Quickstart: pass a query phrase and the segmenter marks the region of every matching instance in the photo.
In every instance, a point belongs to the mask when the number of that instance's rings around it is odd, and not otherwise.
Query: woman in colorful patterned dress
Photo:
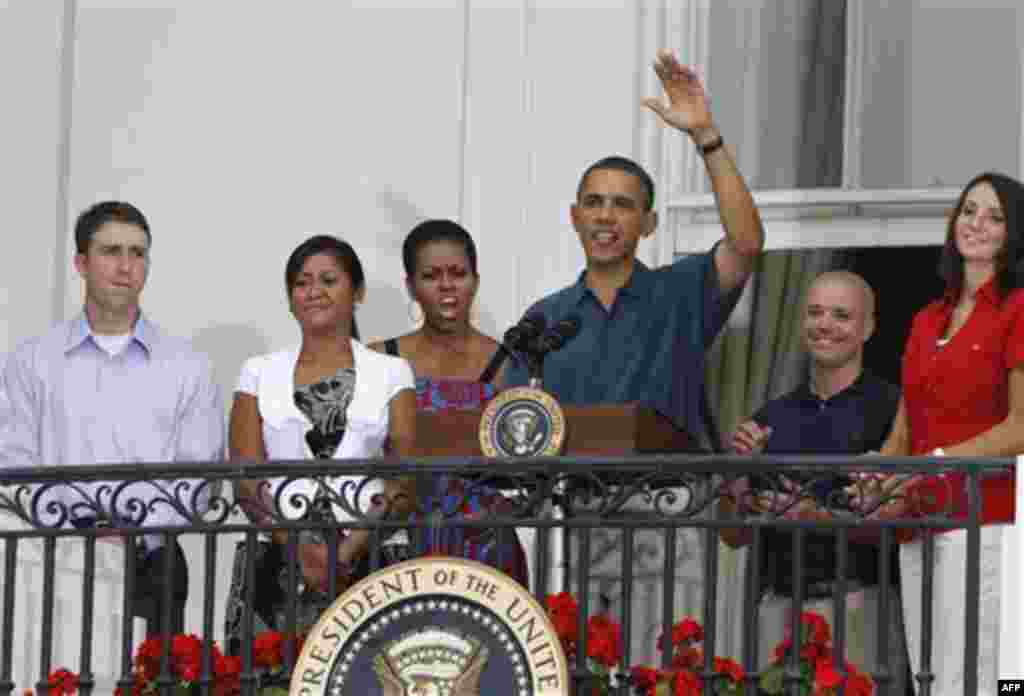
[[[494,395],[501,382],[504,353],[497,342],[472,326],[470,312],[479,283],[475,245],[467,232],[454,221],[430,219],[411,230],[403,245],[403,261],[409,295],[422,308],[423,324],[411,333],[371,345],[374,349],[410,361],[416,376],[416,403],[418,409],[433,411],[479,408]],[[502,570],[525,586],[528,582],[525,554],[514,529],[452,528],[427,528],[426,553],[460,556],[487,563]],[[498,491],[473,486],[469,480],[454,476],[439,478],[432,491],[419,491],[420,516],[477,518],[509,511],[510,504]]]

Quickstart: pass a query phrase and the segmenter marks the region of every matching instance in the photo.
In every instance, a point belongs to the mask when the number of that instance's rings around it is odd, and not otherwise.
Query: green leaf
[[[280,686],[269,686],[259,689],[258,696],[288,696],[288,689]]]
[[[740,696],[741,692],[740,690],[741,686],[728,679],[720,679],[716,681],[715,689],[715,693],[721,696]]]
[[[764,691],[770,694],[783,694],[784,686],[784,669],[780,666],[775,666],[769,668],[763,672],[759,682],[760,688]]]

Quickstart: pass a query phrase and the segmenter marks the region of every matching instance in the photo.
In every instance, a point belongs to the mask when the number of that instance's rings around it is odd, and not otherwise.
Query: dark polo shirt
[[[771,426],[773,431],[765,449],[765,454],[858,454],[879,449],[888,435],[898,406],[899,388],[865,372],[846,389],[826,400],[819,399],[806,383],[784,396],[766,403],[752,418],[762,426]],[[792,593],[792,534],[782,530],[765,529],[762,537],[761,572],[761,587],[787,596]],[[835,581],[835,536],[828,534],[812,533],[805,536],[805,584]],[[878,548],[869,544],[849,544],[847,577],[868,585],[878,585]],[[827,496],[848,483],[845,477],[833,477],[815,482],[814,491],[819,500],[826,500]],[[894,543],[891,566],[894,572],[899,567]],[[764,486],[766,481],[756,479],[751,483],[758,488]]]
[[[609,311],[585,284],[585,270],[574,284],[535,303],[527,313],[543,313],[549,325],[575,313],[581,320],[580,333],[560,350],[546,356],[542,385],[562,403],[580,405],[639,402],[652,406],[693,436],[706,437],[707,414],[703,397],[705,353],[735,305],[743,288],[721,295],[712,251],[688,256],[672,264],[653,270],[638,261],[629,282],[621,288]],[[508,386],[521,386],[529,381],[525,367],[512,364],[507,376]]]

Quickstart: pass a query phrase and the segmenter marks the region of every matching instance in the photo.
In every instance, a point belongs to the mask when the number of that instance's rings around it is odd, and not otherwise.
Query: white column
[[[865,78],[864,61],[864,41],[863,0],[847,0],[846,21],[846,52],[843,151],[843,171],[842,182],[843,188],[859,188],[861,184],[861,125],[863,82]]]
[[[63,303],[60,288],[64,273],[62,253],[68,232],[57,219],[60,168],[59,149],[62,107],[61,59],[63,54],[65,9],[74,5],[70,0],[26,0],[0,3],[0,83],[5,86],[3,126],[0,132],[0,195],[3,201],[3,221],[0,233],[7,244],[0,259],[0,365],[4,362],[3,354],[22,341],[44,330],[55,320],[54,305]]]
[[[654,266],[671,263],[676,251],[676,242],[669,216],[668,203],[679,195],[706,192],[709,184],[702,163],[690,138],[665,126],[657,115],[645,109],[637,122],[636,155],[639,162],[648,169],[655,181],[656,189],[655,208],[659,215],[659,229],[651,240],[641,245],[639,253],[644,262]],[[684,64],[695,66],[707,86],[709,78],[710,49],[709,32],[711,0],[663,0],[655,3],[638,3],[641,38],[638,64],[639,98],[662,95],[661,83],[651,67],[658,50],[663,48],[674,51]]]
[[[527,304],[535,300],[533,289],[526,290],[541,265],[547,262],[534,244],[525,242],[540,215],[536,190],[536,161],[538,150],[549,148],[542,121],[537,115],[536,85],[541,64],[534,52],[536,9],[532,0],[503,3],[462,0],[464,35],[463,64],[461,72],[461,170],[459,218],[478,244],[481,279],[476,306],[476,322],[484,332],[498,337],[517,320]],[[560,232],[548,223],[544,232],[553,237]]]

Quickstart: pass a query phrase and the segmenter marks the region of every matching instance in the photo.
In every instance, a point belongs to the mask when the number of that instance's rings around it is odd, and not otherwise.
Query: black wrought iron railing
[[[921,662],[916,678],[922,694],[930,693],[934,538],[929,530],[967,529],[965,693],[975,693],[978,652],[978,607],[979,576],[982,478],[1007,476],[1014,461],[904,458],[659,455],[627,458],[549,458],[529,460],[447,459],[124,465],[0,470],[0,578],[0,696],[29,688],[48,694],[52,670],[63,665],[79,675],[78,693],[132,692],[138,665],[133,655],[143,635],[133,619],[137,554],[122,551],[161,534],[166,549],[183,539],[192,578],[184,627],[203,641],[193,685],[198,694],[213,694],[219,662],[215,639],[224,647],[225,596],[230,576],[225,560],[238,543],[248,552],[243,570],[251,588],[256,578],[255,550],[264,536],[278,531],[290,591],[281,619],[288,635],[301,633],[297,594],[303,586],[298,556],[303,532],[329,539],[356,529],[369,530],[368,570],[388,562],[388,541],[398,529],[407,534],[408,556],[429,553],[426,530],[463,533],[480,528],[529,530],[529,589],[542,603],[551,592],[568,589],[578,599],[578,656],[572,672],[577,694],[598,688],[586,663],[588,617],[610,608],[622,628],[622,665],[672,661],[667,645],[682,610],[697,616],[703,625],[705,649],[699,671],[707,694],[719,678],[712,659],[724,627],[719,606],[720,537],[736,531],[748,536],[750,560],[759,558],[766,529],[792,531],[791,578],[801,579],[815,559],[805,558],[804,536],[814,531],[835,534],[836,582],[829,584],[834,616],[834,660],[842,673],[846,651],[845,607],[850,584],[849,541],[873,533],[879,553],[879,617],[896,598],[889,550],[908,529],[923,539]],[[743,602],[738,621],[746,693],[757,693],[766,656],[758,653],[758,605],[762,588],[759,563],[751,561],[732,603]],[[944,492],[942,507],[879,520],[878,511],[910,499],[905,486],[881,494],[858,474],[887,474],[905,485],[927,479]],[[461,500],[443,509],[423,510],[423,493],[443,478],[459,481],[458,495],[501,494],[502,506],[467,516]],[[264,685],[251,649],[259,624],[250,607],[243,618],[239,645],[241,693],[252,694]],[[400,490],[417,492],[418,515],[384,514],[369,504],[374,483],[401,482]],[[234,494],[240,481],[283,480],[279,487],[263,486],[264,516],[251,523]],[[345,567],[337,563],[337,544],[328,544],[325,598],[328,603],[346,587]],[[150,634],[170,634],[175,587],[166,583],[157,627],[146,626]],[[170,640],[159,643],[161,693],[175,693]],[[878,694],[892,693],[893,674],[884,659],[872,674]],[[799,692],[799,654],[790,651],[784,681],[791,693]],[[955,496],[952,472],[964,476],[967,513],[952,515]],[[882,656],[894,638],[887,621],[872,627]],[[288,640],[283,649],[285,673],[295,664],[297,643]],[[181,523],[153,526],[159,510],[174,510]],[[603,685],[618,694],[634,693],[629,677]],[[792,582],[792,606],[805,604],[805,583]],[[175,554],[164,554],[164,577],[175,577]],[[795,617],[790,626],[793,644],[801,645],[801,622]],[[802,519],[794,512],[813,503],[816,519]],[[118,567],[97,559],[121,548]],[[683,564],[700,569],[681,582],[679,571]],[[761,478],[757,490],[743,484],[752,474]],[[64,561],[77,553],[74,569]],[[310,515],[317,507],[332,514]]]

